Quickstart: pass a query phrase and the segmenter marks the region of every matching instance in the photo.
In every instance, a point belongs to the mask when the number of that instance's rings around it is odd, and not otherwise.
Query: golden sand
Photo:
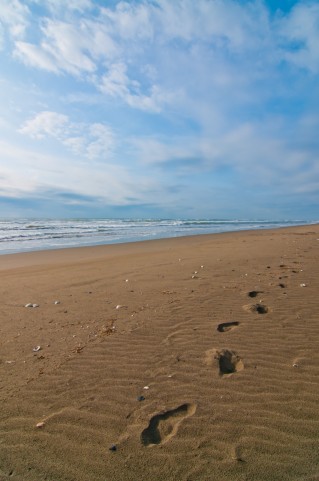
[[[221,234],[108,246],[1,256],[0,367],[0,480],[31,481],[319,481],[319,225],[283,229]],[[30,303],[39,307],[24,307]]]

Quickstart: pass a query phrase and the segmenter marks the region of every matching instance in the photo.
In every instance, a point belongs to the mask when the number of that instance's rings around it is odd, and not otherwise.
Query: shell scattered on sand
[[[35,308],[40,307],[38,306],[40,305],[36,304],[29,303],[24,306],[27,308]]]

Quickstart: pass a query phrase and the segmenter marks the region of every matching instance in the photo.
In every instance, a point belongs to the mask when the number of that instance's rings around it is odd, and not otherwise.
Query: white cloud
[[[46,137],[52,137],[60,142],[75,154],[92,160],[95,159],[102,161],[110,157],[115,141],[115,135],[110,127],[100,123],[87,124],[71,122],[68,116],[58,113],[50,111],[42,111],[35,116],[24,123],[19,130],[20,133],[27,135],[34,139],[43,139]]]
[[[38,46],[23,41],[19,41],[15,43],[14,56],[20,59],[24,64],[51,72],[58,73],[59,70],[54,60],[50,54]]]
[[[20,133],[28,135],[33,138],[37,139],[41,139],[47,136],[51,136],[59,139],[61,136],[65,135],[65,128],[69,122],[68,116],[54,112],[48,111],[43,111],[38,114],[33,118],[25,122],[19,130]]]
[[[154,32],[154,23],[152,17],[154,10],[153,4],[145,3],[131,3],[120,1],[113,10],[109,8],[102,8],[101,11],[102,17],[107,21],[110,28],[114,35],[126,40],[140,40],[144,41],[147,39],[152,39]]]
[[[93,3],[89,0],[68,0],[67,2],[64,0],[45,0],[46,6],[48,8],[54,13],[56,14],[62,11],[68,10],[73,11],[77,11],[81,13],[92,8],[93,8]],[[43,0],[30,0],[34,3],[38,4],[43,5]]]
[[[99,158],[109,154],[113,147],[114,143],[114,136],[113,132],[110,127],[104,125],[99,123],[94,123],[96,124],[91,125],[89,131],[91,141],[88,142],[86,149],[87,155],[90,159]]]
[[[137,80],[131,80],[127,74],[127,66],[123,63],[112,64],[107,73],[102,76],[98,83],[98,88],[104,93],[113,97],[118,97],[125,101],[125,103],[134,108],[152,112],[160,112],[165,104],[169,103],[177,96],[170,92],[165,91],[157,85],[152,85],[149,90],[149,94],[143,92],[142,86],[140,84]]]
[[[286,60],[294,64],[298,67],[305,68],[315,73],[319,73],[319,3],[309,4],[297,4],[288,17],[283,19],[281,25],[281,33],[288,44],[283,55]]]
[[[8,28],[9,32],[14,38],[18,38],[22,37],[25,32],[27,25],[28,27],[29,13],[30,13],[28,7],[19,1],[17,0],[0,0],[0,25],[2,24]]]
[[[69,148],[75,154],[84,156],[92,160],[95,159],[102,161],[110,157],[115,143],[115,137],[113,132],[110,127],[99,123],[95,123],[89,126],[75,126],[73,123],[73,130],[83,131],[83,136],[74,136],[68,137],[63,140],[63,144]]]
[[[53,72],[65,72],[76,76],[89,73],[94,73],[97,69],[99,60],[105,61],[117,55],[117,46],[108,33],[106,28],[100,21],[80,20],[74,20],[72,24],[61,21],[47,19],[41,26],[42,38],[40,44],[33,44],[26,42],[16,42],[15,47],[15,55],[27,64]]]

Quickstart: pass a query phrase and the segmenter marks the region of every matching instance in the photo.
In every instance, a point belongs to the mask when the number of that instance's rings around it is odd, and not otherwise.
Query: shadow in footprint
[[[240,371],[244,369],[244,364],[242,360],[235,351],[225,349],[217,353],[217,357],[219,364],[219,372],[221,376],[231,374]]]
[[[240,324],[238,321],[234,321],[232,322],[222,323],[218,325],[217,330],[217,331],[222,332],[226,332],[232,329]]]
[[[253,290],[253,291],[248,292],[248,296],[252,298],[257,297],[257,295],[263,293],[263,291],[257,291]]]
[[[196,410],[196,405],[186,403],[172,410],[167,411],[161,414],[158,414],[152,417],[147,428],[141,433],[141,441],[144,446],[157,445],[162,444],[166,442],[177,433],[178,428],[182,420],[194,414]]]
[[[250,310],[253,312],[257,312],[259,314],[266,314],[268,311],[268,307],[266,305],[260,304],[256,304],[252,306],[251,306]]]

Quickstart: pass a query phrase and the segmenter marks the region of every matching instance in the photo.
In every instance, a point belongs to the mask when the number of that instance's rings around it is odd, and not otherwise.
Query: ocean
[[[154,239],[213,233],[217,233],[244,230],[274,228],[314,223],[319,221],[286,220],[282,221],[264,220],[217,220],[211,219],[195,220],[187,219],[179,220],[157,219],[33,219],[2,219],[0,223],[0,254],[14,253],[41,250],[120,243]]]

